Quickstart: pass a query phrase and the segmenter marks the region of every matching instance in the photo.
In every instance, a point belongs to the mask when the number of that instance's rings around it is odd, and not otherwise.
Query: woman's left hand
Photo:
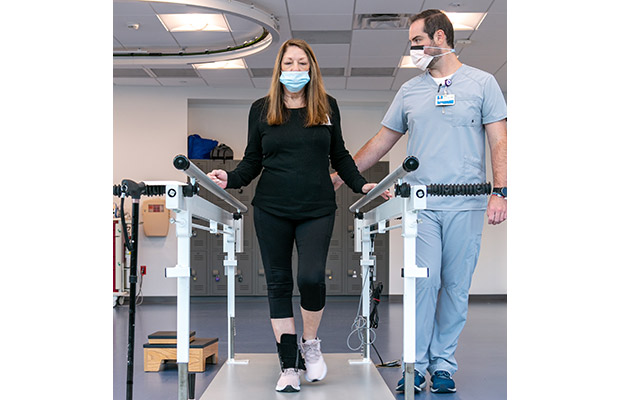
[[[366,194],[371,190],[378,184],[374,183],[367,183],[362,187],[362,191],[365,195]],[[386,200],[389,200],[392,196],[392,195],[389,190],[385,190],[380,196]]]

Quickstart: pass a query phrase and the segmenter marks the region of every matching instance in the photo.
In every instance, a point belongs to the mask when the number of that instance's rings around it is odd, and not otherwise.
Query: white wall
[[[187,134],[199,133],[202,137],[215,139],[232,147],[236,158],[242,157],[245,146],[247,133],[247,113],[252,101],[265,95],[265,90],[171,88],[133,87],[114,87],[114,185],[124,179],[131,179],[136,181],[155,180],[168,180],[185,181],[185,175],[176,171],[171,165],[174,155],[186,153]],[[348,149],[353,154],[373,135],[378,131],[380,122],[393,96],[391,92],[353,91],[332,91],[332,95],[337,98],[341,111],[344,138]],[[177,293],[174,280],[164,278],[164,268],[176,265],[176,240],[173,226],[167,238],[146,238],[140,230],[138,264],[148,266],[141,293],[147,296],[173,296]],[[494,227],[485,225],[480,258],[471,289],[471,294],[506,294],[506,224]],[[390,294],[402,294],[402,281],[400,277],[402,246],[399,230],[390,231]],[[401,140],[383,160],[390,161],[390,170],[396,168],[405,157],[405,141]]]

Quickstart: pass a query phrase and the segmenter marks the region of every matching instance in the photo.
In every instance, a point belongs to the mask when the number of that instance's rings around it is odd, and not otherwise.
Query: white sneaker
[[[276,386],[276,391],[281,392],[300,392],[300,375],[301,371],[293,368],[287,368],[282,371],[279,379]]]
[[[319,381],[325,378],[327,371],[327,366],[322,355],[320,348],[320,339],[317,339],[305,341],[300,343],[300,349],[305,361],[306,369],[305,377],[308,382],[312,382]]]

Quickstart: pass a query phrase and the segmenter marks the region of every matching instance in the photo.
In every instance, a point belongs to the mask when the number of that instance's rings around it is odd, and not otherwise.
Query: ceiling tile
[[[351,43],[351,39],[352,35],[350,30],[335,30],[327,31],[329,30],[319,31],[294,31],[293,29],[292,34],[293,38],[303,39],[311,45],[316,44],[347,44]]]
[[[149,3],[143,2],[113,2],[113,12],[114,16],[118,16],[122,17],[127,16],[132,16],[145,15],[154,16],[155,14]]]
[[[328,57],[339,57],[348,56],[350,45],[348,44],[313,44],[311,46],[317,58]]]
[[[392,77],[348,77],[346,89],[355,89],[378,90],[385,90],[391,88],[394,78]]]
[[[277,16],[285,16],[288,14],[286,0],[236,0],[238,1],[247,4],[253,5],[258,8],[270,14],[273,14]]]
[[[311,46],[317,58],[320,67],[345,67],[348,65],[350,44],[313,44]]]
[[[374,0],[356,0],[354,14],[370,14],[374,13],[385,14],[391,13],[396,14],[402,13],[413,14],[418,13],[421,9],[423,0],[384,0],[380,1]]]
[[[480,69],[489,73],[494,74],[502,65],[506,63],[506,57],[498,56],[494,55],[484,56],[474,56],[460,55],[459,60],[463,63],[476,68]]]
[[[157,17],[153,15],[151,16],[139,16],[123,18],[115,18],[113,22],[113,28],[114,36],[125,48],[133,48],[154,46],[161,47],[179,47],[169,32],[167,32]],[[135,24],[139,24],[139,29],[136,30],[126,27],[130,24]]]
[[[323,77],[323,78],[328,77],[340,76],[344,76],[345,70],[344,66],[340,68],[321,68],[321,73]]]
[[[507,13],[507,1],[505,0],[494,0],[489,10],[488,9],[489,13]]]
[[[288,8],[290,14],[323,14],[327,11],[331,14],[345,14],[352,15],[354,6],[354,0],[314,0],[310,1],[306,0],[287,0]]]
[[[196,71],[202,76],[209,86],[218,87],[232,86],[237,87],[253,87],[248,71],[244,69],[216,70],[204,69],[200,69]]]
[[[396,74],[394,81],[392,85],[392,90],[399,90],[402,85],[403,84],[414,77],[419,75],[423,73],[421,69],[415,68],[399,68]]]
[[[351,57],[349,66],[352,67],[396,67],[399,65],[401,56],[397,54],[395,55],[380,57]]]
[[[494,0],[468,0],[464,1],[456,0],[432,0],[432,6],[427,2],[424,4],[425,8],[432,8],[439,9],[448,12],[486,12],[493,1]]]
[[[207,86],[204,80],[200,78],[159,78],[157,79],[161,84],[162,86],[179,87],[194,87]]]
[[[486,31],[477,31],[471,35],[472,43],[464,46],[459,54],[476,55],[499,55],[505,59],[506,59],[507,49],[507,39],[505,31],[495,31],[490,30]]]
[[[334,90],[345,89],[346,87],[346,82],[347,78],[343,77],[325,77],[323,78],[325,87],[327,90]]]
[[[470,39],[474,31],[455,31],[454,33],[454,37],[455,41],[461,39]]]
[[[346,68],[348,65],[348,58],[346,55],[341,57],[321,57],[317,56],[318,63],[321,68],[337,68],[341,67]]]
[[[507,64],[503,64],[499,69],[494,75],[503,93],[506,95],[507,91]]]
[[[258,78],[263,77],[271,77],[273,73],[273,68],[250,68],[250,70],[252,77]]]
[[[140,68],[113,68],[113,77],[116,78],[152,78],[144,69]]]
[[[395,67],[355,67],[350,70],[350,76],[357,76],[370,77],[374,76],[376,77],[380,76],[387,77],[392,77],[395,72]]]
[[[507,13],[488,13],[480,25],[476,33],[478,32],[490,30],[497,31],[503,31],[505,36],[507,29]]]
[[[212,80],[208,82],[208,86],[213,87],[220,87],[243,88],[254,88],[253,81],[249,79],[224,79]]]
[[[152,78],[113,78],[113,84],[121,86],[162,86],[156,79]]]
[[[184,68],[160,68],[156,67],[150,69],[156,78],[177,78],[181,79],[190,78],[194,78],[199,77],[195,69],[190,67]]]
[[[252,55],[244,58],[244,59],[249,68],[273,68],[277,55],[280,46],[275,46],[273,43],[269,48],[257,54]]]
[[[290,17],[292,31],[312,31],[335,30],[350,30],[352,26],[352,15],[338,14],[328,14],[319,15],[297,14]]]
[[[403,49],[407,44],[408,38],[408,34],[406,30],[355,30],[352,35],[351,46],[351,57],[365,57],[398,56],[402,55]]]
[[[157,14],[167,14],[190,13],[214,13],[218,11],[204,7],[194,6],[184,4],[180,4],[160,2],[148,2]]]
[[[256,88],[268,89],[270,87],[271,83],[271,78],[263,77],[258,77],[256,78],[252,78],[253,83]]]

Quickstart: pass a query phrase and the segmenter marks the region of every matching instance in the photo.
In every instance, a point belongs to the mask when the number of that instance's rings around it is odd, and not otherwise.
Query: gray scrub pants
[[[467,211],[439,211],[423,210],[418,214],[423,223],[418,225],[418,235],[416,245],[416,262],[418,266],[429,268],[429,278],[416,278],[416,356],[415,369],[424,376],[427,370],[431,375],[438,370],[444,370],[452,374],[457,370],[457,363],[454,356],[459,336],[465,324],[468,310],[468,296],[475,267],[478,260],[485,210]]]

